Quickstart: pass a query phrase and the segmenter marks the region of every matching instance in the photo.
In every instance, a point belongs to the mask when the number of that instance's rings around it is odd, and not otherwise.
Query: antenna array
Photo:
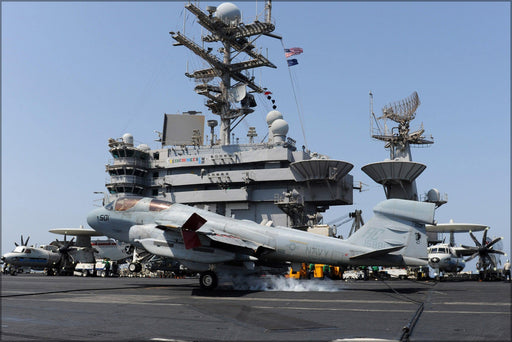
[[[413,120],[415,116],[416,110],[420,104],[419,96],[416,91],[408,97],[400,101],[394,103],[383,107],[382,111],[383,113],[383,117],[389,119],[398,123],[403,123],[408,122]]]

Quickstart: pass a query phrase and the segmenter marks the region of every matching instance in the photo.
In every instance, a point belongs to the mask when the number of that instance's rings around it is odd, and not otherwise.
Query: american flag
[[[288,58],[294,55],[297,55],[303,53],[303,49],[298,47],[293,47],[295,48],[284,49],[285,53],[285,57]]]

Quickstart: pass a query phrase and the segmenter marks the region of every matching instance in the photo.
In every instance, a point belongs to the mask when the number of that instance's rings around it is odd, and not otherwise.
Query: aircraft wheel
[[[128,268],[130,272],[140,272],[142,269],[142,265],[139,263],[130,263]]]
[[[205,271],[207,272],[202,272],[200,276],[200,285],[201,289],[206,290],[212,290],[216,288],[218,283],[218,279],[216,274],[212,271]]]

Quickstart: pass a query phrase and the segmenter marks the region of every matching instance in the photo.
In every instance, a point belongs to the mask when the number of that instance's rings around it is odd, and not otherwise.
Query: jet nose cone
[[[102,209],[95,209],[89,213],[87,217],[87,222],[90,227],[95,228],[97,224],[98,220],[99,213],[98,212]]]

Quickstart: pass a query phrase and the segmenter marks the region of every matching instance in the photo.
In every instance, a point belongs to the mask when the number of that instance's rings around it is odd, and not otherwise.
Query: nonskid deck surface
[[[314,280],[294,281],[281,279],[272,285],[286,291],[234,290],[228,286],[212,292],[200,291],[196,279],[104,278],[50,277],[35,275],[2,276],[2,323],[1,340],[132,340],[155,341],[326,341],[368,338],[387,340],[406,339],[402,327],[411,327],[409,341],[509,341],[511,337],[511,284],[502,282],[473,282],[355,281],[351,282]]]

